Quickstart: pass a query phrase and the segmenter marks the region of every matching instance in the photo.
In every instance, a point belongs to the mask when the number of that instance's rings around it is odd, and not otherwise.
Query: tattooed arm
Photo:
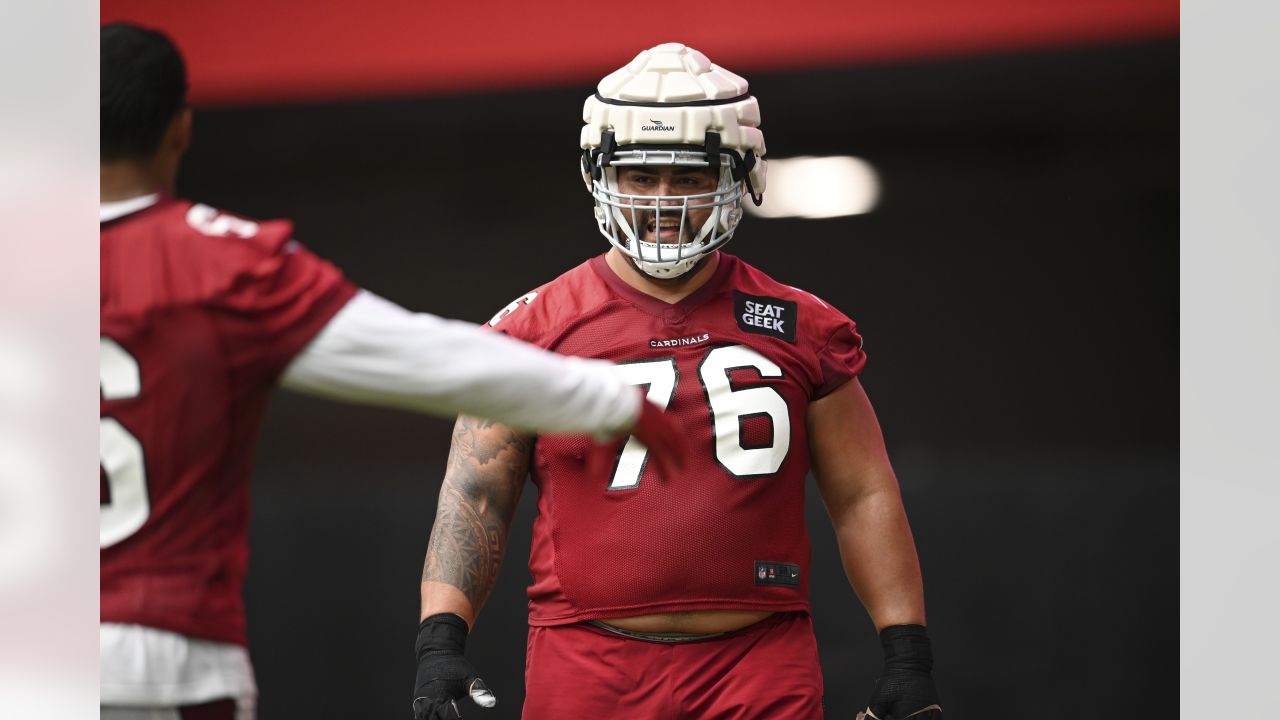
[[[496,581],[513,515],[529,469],[532,437],[491,421],[463,416],[457,420],[435,520],[424,565],[421,587],[421,618],[442,612],[455,613],[472,625]]]

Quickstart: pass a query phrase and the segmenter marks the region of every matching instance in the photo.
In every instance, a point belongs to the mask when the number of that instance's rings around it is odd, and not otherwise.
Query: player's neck
[[[126,200],[155,193],[172,193],[172,183],[164,181],[154,167],[129,161],[104,162],[100,164],[100,201],[105,203]]]
[[[720,252],[714,252],[699,262],[692,270],[677,278],[663,279],[654,278],[642,272],[625,256],[617,248],[611,248],[605,257],[606,262],[614,273],[629,286],[637,290],[669,304],[675,304],[692,294],[708,282],[714,274],[720,260]]]

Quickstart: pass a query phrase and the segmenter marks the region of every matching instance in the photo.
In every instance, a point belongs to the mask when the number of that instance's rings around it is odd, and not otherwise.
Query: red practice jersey
[[[810,465],[806,427],[807,406],[858,375],[866,360],[854,322],[812,295],[777,282],[733,256],[723,254],[711,280],[677,305],[667,304],[627,286],[599,255],[520,299],[489,322],[496,330],[564,354],[606,359],[618,363],[634,383],[647,388],[648,398],[676,415],[694,444],[694,454],[679,477],[661,477],[647,461],[647,450],[632,437],[622,441],[608,477],[592,477],[587,470],[587,439],[569,436],[539,437],[532,458],[532,476],[540,491],[531,552],[530,624],[544,626],[600,618],[707,609],[808,610],[810,545],[804,522],[804,485]]]
[[[286,220],[256,223],[189,202],[162,198],[155,204],[101,225],[101,621],[149,626],[201,639],[244,644],[245,632],[242,585],[246,569],[251,457],[269,393],[285,366],[356,292],[339,270],[291,241],[292,227]]]

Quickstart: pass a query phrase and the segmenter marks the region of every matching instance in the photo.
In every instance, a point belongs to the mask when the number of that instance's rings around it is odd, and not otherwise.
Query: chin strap
[[[700,256],[693,258],[687,258],[678,262],[673,266],[665,266],[660,268],[656,268],[657,271],[650,270],[646,266],[656,265],[656,263],[649,263],[637,260],[627,255],[634,267],[645,275],[659,279],[668,279],[680,277],[686,274],[702,260],[704,256]],[[681,265],[685,265],[684,269],[675,270]],[[665,273],[659,272],[666,269]]]

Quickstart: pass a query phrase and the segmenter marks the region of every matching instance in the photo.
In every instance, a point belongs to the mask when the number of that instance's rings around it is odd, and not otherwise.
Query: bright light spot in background
[[[757,208],[753,201],[744,198],[743,205],[750,214],[767,218],[796,217],[811,219],[838,217],[867,213],[876,206],[880,193],[880,182],[876,170],[866,161],[852,156],[833,156],[829,157],[803,157],[769,160],[763,204]]]

